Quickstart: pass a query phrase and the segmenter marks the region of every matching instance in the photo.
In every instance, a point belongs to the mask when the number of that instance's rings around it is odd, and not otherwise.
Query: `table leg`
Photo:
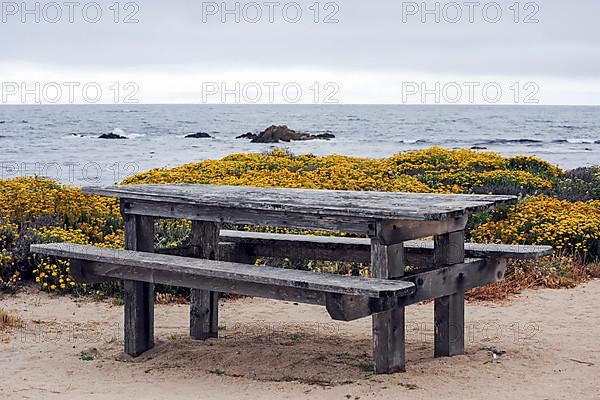
[[[195,339],[200,340],[218,337],[218,311],[219,293],[211,291],[192,289],[190,299],[191,304],[190,311],[190,336]],[[219,250],[219,239],[220,225],[217,223],[198,221],[192,221],[192,244],[194,251],[194,257],[215,260],[219,259],[218,248]]]
[[[454,294],[435,299],[434,306],[435,348],[434,353],[435,357],[441,357],[457,355],[464,353],[464,290],[459,289]],[[464,262],[464,231],[459,231],[435,236],[434,239],[434,262],[436,266],[449,265]]]
[[[398,307],[382,313],[372,315],[373,347],[375,373],[393,373],[405,370],[405,312],[404,307]],[[372,271],[374,277],[388,279],[404,275],[404,249],[402,243],[394,245],[385,245],[376,239],[371,239]]]
[[[130,355],[136,357],[154,346],[154,285],[149,283],[125,280],[123,284],[124,294],[124,324],[125,352]],[[149,252],[154,252],[154,221],[153,217],[133,215],[125,215],[125,248],[129,250]]]

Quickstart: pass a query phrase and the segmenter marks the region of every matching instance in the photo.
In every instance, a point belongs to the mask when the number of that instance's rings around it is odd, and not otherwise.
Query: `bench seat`
[[[33,253],[72,259],[71,271],[75,279],[82,281],[97,282],[100,277],[169,285],[288,300],[327,305],[328,300],[340,297],[335,295],[347,296],[355,298],[382,299],[382,302],[369,302],[374,306],[389,308],[398,303],[393,298],[412,295],[415,291],[415,283],[408,281],[367,278],[270,267],[261,267],[245,264],[134,251],[113,249],[64,243],[30,245]],[[380,309],[374,308],[374,312]]]
[[[453,293],[457,290],[465,290],[502,280],[507,265],[503,260],[471,258],[453,266],[433,268],[415,273],[408,273],[400,279],[387,279],[369,278],[269,267],[259,267],[249,264],[184,257],[174,255],[105,248],[64,243],[31,245],[31,252],[40,254],[71,259],[71,275],[80,283],[95,283],[116,279],[191,288],[195,289],[299,302],[326,306],[332,319],[348,321],[370,316],[400,306],[405,306]]]
[[[317,259],[337,261],[371,263],[371,239],[364,238],[285,234],[279,234],[260,232],[221,230],[220,239],[224,248],[223,254],[240,254],[240,248],[229,247],[224,244],[233,243],[245,248],[246,254],[256,257],[286,257],[304,259]],[[552,254],[552,246],[513,245],[470,243],[464,244],[466,257],[479,258],[497,258],[522,260],[538,258]],[[406,254],[406,263],[410,265],[425,266],[430,265],[434,249],[434,242],[430,240],[413,240],[404,242],[404,247]]]

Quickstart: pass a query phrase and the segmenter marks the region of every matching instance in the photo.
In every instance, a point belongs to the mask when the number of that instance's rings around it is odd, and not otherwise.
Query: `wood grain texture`
[[[190,336],[195,339],[200,340],[218,337],[218,310],[220,293],[216,291],[211,291],[195,289],[191,289],[190,296]],[[201,221],[192,221],[192,231],[191,238],[192,256],[196,258],[215,260],[219,260],[219,240],[220,224]]]
[[[405,261],[403,244],[401,243],[393,245],[384,245],[377,239],[372,239],[371,244],[371,255],[372,273],[374,277],[385,279],[390,279],[402,277],[404,274]]]
[[[154,287],[153,283],[130,280],[124,280],[123,284],[124,294],[124,326],[125,352],[131,356],[136,357],[154,346]],[[145,216],[125,216],[125,247],[131,251],[152,253],[154,249],[154,218]]]
[[[373,349],[374,367],[376,373],[393,373],[405,370],[405,309],[402,305],[372,316]],[[372,237],[371,242],[371,266],[373,277],[382,279],[399,278],[404,274],[404,249],[402,243],[389,246],[384,244],[386,238]]]
[[[405,275],[401,280],[413,283],[416,289],[414,293],[400,297],[383,297],[375,298],[322,292],[308,289],[286,287],[229,280],[184,274],[176,270],[146,271],[137,267],[121,267],[110,264],[87,261],[76,261],[85,272],[86,279],[91,277],[92,281],[104,279],[126,279],[153,282],[173,286],[186,287],[230,293],[326,306],[332,318],[346,321],[365,317],[400,306],[407,306],[454,293],[459,289],[465,290],[502,280],[506,269],[506,262],[500,259],[468,259],[463,263],[428,271]]]
[[[456,292],[442,297],[436,298],[434,302],[434,333],[435,347],[434,351],[435,357],[440,357],[458,355],[464,353],[464,289],[458,286]],[[464,231],[457,231],[434,237],[434,263],[438,266],[444,266],[451,265],[463,262],[465,253],[464,248]],[[459,276],[459,281],[464,279],[464,276]]]
[[[468,219],[468,214],[463,214],[456,217],[441,220],[415,221],[389,220],[381,221],[373,225],[375,229],[368,236],[377,238],[384,244],[390,245],[404,242],[410,240],[418,239],[460,230],[464,230]]]
[[[285,234],[279,234],[260,232],[222,230],[220,234],[221,241],[247,245],[251,253],[256,256],[284,257],[370,263],[371,239],[362,238]],[[465,257],[476,258],[482,257],[505,258],[520,260],[543,257],[552,254],[553,250],[551,246],[513,245],[498,244],[464,243]],[[411,257],[416,260],[423,256],[433,257],[434,242],[429,240],[411,240],[404,242],[406,264],[411,265]]]
[[[396,307],[392,309],[372,316],[374,357],[374,365],[375,373],[380,374],[388,374],[398,372],[404,372],[406,367],[405,346],[405,307]]]
[[[356,296],[327,293],[325,299],[325,305],[328,312],[332,319],[342,321],[351,321],[390,310],[397,307],[397,297],[379,298],[369,298],[362,296]]]
[[[177,272],[183,275],[190,275],[279,286],[314,290],[323,292],[375,297],[403,296],[414,292],[414,285],[408,282],[338,275],[270,267],[260,267],[244,264],[147,253],[62,243],[52,244],[31,245],[31,252],[67,258],[91,261],[112,265],[114,270],[118,270],[122,267],[131,267],[131,273],[137,275],[136,279],[153,283],[155,274],[164,271]]]
[[[455,293],[498,282],[504,279],[506,268],[506,260],[500,259],[485,259],[477,258],[473,259],[467,259],[462,263],[407,275],[401,279],[412,282],[416,285],[416,292],[397,300],[400,305],[410,305],[416,303],[454,294]]]
[[[469,212],[481,211],[497,205],[517,202],[515,196],[464,195],[382,192],[369,192],[299,189],[263,188],[236,186],[198,185],[180,184],[178,185],[143,185],[92,187],[84,188],[85,193],[119,197],[123,199],[179,204],[194,204],[209,207],[243,210],[287,212],[325,217],[343,217],[377,219],[418,220],[442,220]]]
[[[272,299],[320,305],[326,305],[325,297],[327,293],[322,291],[300,288],[258,283],[211,277],[183,272],[178,269],[156,269],[133,266],[120,266],[116,264],[90,261],[79,261],[86,272],[86,276],[99,277],[109,277],[113,279],[128,279],[180,287],[187,287],[201,290],[237,294],[247,296],[268,298]],[[395,299],[395,297],[384,297],[379,300]]]

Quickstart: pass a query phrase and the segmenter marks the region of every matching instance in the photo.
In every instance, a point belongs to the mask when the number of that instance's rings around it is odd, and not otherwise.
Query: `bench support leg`
[[[124,283],[124,305],[125,319],[124,325],[125,333],[125,352],[131,356],[136,357],[154,346],[154,337],[153,333],[154,321],[154,314],[153,310],[154,302],[154,285],[148,283],[126,280]]]
[[[435,299],[434,307],[435,343],[435,357],[443,357],[464,354],[464,292],[460,292],[455,294]]]
[[[400,372],[405,371],[405,312],[404,307],[397,307],[388,311],[373,315],[372,320],[374,365],[375,373],[379,374]],[[389,279],[399,277],[404,274],[404,249],[402,243],[393,245],[385,245],[373,237],[371,247],[372,269],[373,276],[377,278]]]
[[[210,291],[192,289],[190,297],[190,336],[195,339],[200,340],[218,337],[218,311],[219,293]],[[199,221],[192,221],[192,235],[191,239],[194,252],[194,257],[215,260],[219,259],[219,236],[220,228],[219,224],[215,223]]]
[[[191,302],[190,315],[190,336],[197,340],[202,340],[218,337],[218,299],[219,293],[209,291],[192,289],[190,301]]]
[[[124,324],[125,352],[131,356],[136,357],[154,346],[154,285],[149,283],[124,280]],[[150,252],[154,252],[154,221],[153,217],[125,215],[125,248],[129,250]]]
[[[434,326],[435,344],[434,357],[443,357],[464,354],[464,291],[458,286],[455,294],[435,299],[434,306]],[[434,261],[436,265],[450,265],[464,262],[464,231],[458,231],[434,237]]]
[[[372,319],[374,364],[376,374],[385,374],[405,371],[405,307],[398,307],[388,311],[373,315]]]

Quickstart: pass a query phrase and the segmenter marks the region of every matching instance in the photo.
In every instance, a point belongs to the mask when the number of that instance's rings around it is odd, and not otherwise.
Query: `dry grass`
[[[21,326],[23,322],[21,318],[15,313],[4,309],[0,307],[0,331],[8,328]]]
[[[600,278],[600,263],[586,263],[571,257],[554,255],[534,260],[511,262],[508,267],[505,280],[498,283],[473,289],[466,293],[466,299],[473,301],[502,301],[527,289],[549,288],[553,289],[566,288],[573,288],[582,283],[594,278]]]

